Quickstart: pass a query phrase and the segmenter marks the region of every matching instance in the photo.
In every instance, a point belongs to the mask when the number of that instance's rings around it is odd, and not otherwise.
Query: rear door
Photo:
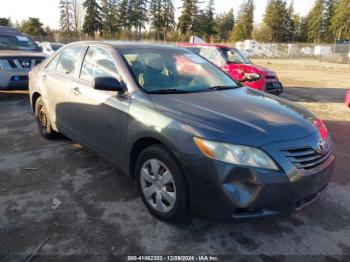
[[[93,89],[93,82],[95,77],[112,77],[122,82],[123,81],[120,75],[116,64],[110,51],[100,47],[91,46],[88,50],[82,64],[80,76],[79,80],[75,81],[73,87],[70,100],[73,126],[75,136],[83,143],[88,145],[107,157],[117,164],[123,163],[125,156],[126,133],[130,100],[130,96],[111,91],[103,91]]]
[[[71,122],[69,100],[73,82],[79,71],[79,67],[82,58],[87,47],[81,46],[71,46],[73,47],[68,47],[55,57],[55,59],[49,63],[42,77],[43,88],[47,98],[45,102],[48,108],[53,124],[61,131],[71,133],[72,127]]]

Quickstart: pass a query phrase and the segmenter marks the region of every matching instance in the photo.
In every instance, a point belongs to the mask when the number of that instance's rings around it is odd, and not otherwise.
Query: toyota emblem
[[[320,138],[317,144],[317,153],[322,154],[324,154],[326,149],[326,141],[322,138]]]

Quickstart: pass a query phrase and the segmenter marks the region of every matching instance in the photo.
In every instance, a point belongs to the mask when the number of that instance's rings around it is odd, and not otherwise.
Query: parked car
[[[232,47],[222,45],[202,44],[180,43],[177,46],[186,48],[207,59],[229,74],[233,79],[244,83],[246,86],[278,95],[283,92],[283,87],[281,82],[280,82],[276,73],[269,69],[255,65],[247,58],[247,56],[237,49]]]
[[[43,52],[49,56],[53,54],[53,53],[57,51],[65,45],[61,43],[53,43],[47,42],[43,42],[42,44],[41,42],[41,47],[43,51]]]
[[[28,88],[28,71],[34,66],[42,62],[47,57],[42,53],[41,53],[39,48],[31,38],[23,34],[18,30],[14,28],[4,26],[0,26],[0,89],[7,89]]]
[[[47,138],[53,138],[56,132],[62,133],[108,159],[136,181],[143,201],[152,214],[162,220],[173,222],[183,221],[190,213],[213,219],[240,219],[290,213],[303,207],[315,200],[325,189],[330,181],[334,159],[332,140],[324,124],[302,106],[275,96],[244,87],[208,61],[186,49],[178,47],[110,42],[80,42],[66,46],[32,71],[30,77],[30,100],[42,135]]]
[[[347,107],[350,107],[350,89],[349,89],[345,98],[345,103]]]

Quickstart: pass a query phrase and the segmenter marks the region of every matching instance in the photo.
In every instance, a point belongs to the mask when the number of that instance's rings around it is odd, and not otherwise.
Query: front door
[[[104,49],[97,47],[90,47],[83,62],[79,80],[75,81],[70,96],[70,107],[74,132],[77,138],[81,139],[81,142],[90,146],[110,159],[117,164],[124,163],[125,157],[126,133],[130,100],[129,96],[109,91],[102,91],[93,89],[93,80],[97,77],[112,77],[122,81],[111,55]]]

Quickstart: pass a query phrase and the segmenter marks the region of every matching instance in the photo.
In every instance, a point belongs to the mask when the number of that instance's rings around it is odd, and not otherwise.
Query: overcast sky
[[[58,28],[59,11],[58,6],[59,0],[1,0],[0,17],[10,17],[13,22],[17,20],[20,21],[29,17],[38,17],[43,22],[45,26],[47,25],[53,28]],[[236,14],[239,7],[243,0],[216,0],[215,8],[217,12],[222,12],[233,8],[235,13]],[[315,0],[294,0],[295,11],[304,16],[311,8]],[[256,9],[255,10],[255,22],[260,24],[266,6],[267,0],[255,0]],[[181,0],[175,0],[176,6],[177,8],[181,6]],[[293,0],[287,0],[288,3]],[[177,10],[178,14],[179,10]]]

